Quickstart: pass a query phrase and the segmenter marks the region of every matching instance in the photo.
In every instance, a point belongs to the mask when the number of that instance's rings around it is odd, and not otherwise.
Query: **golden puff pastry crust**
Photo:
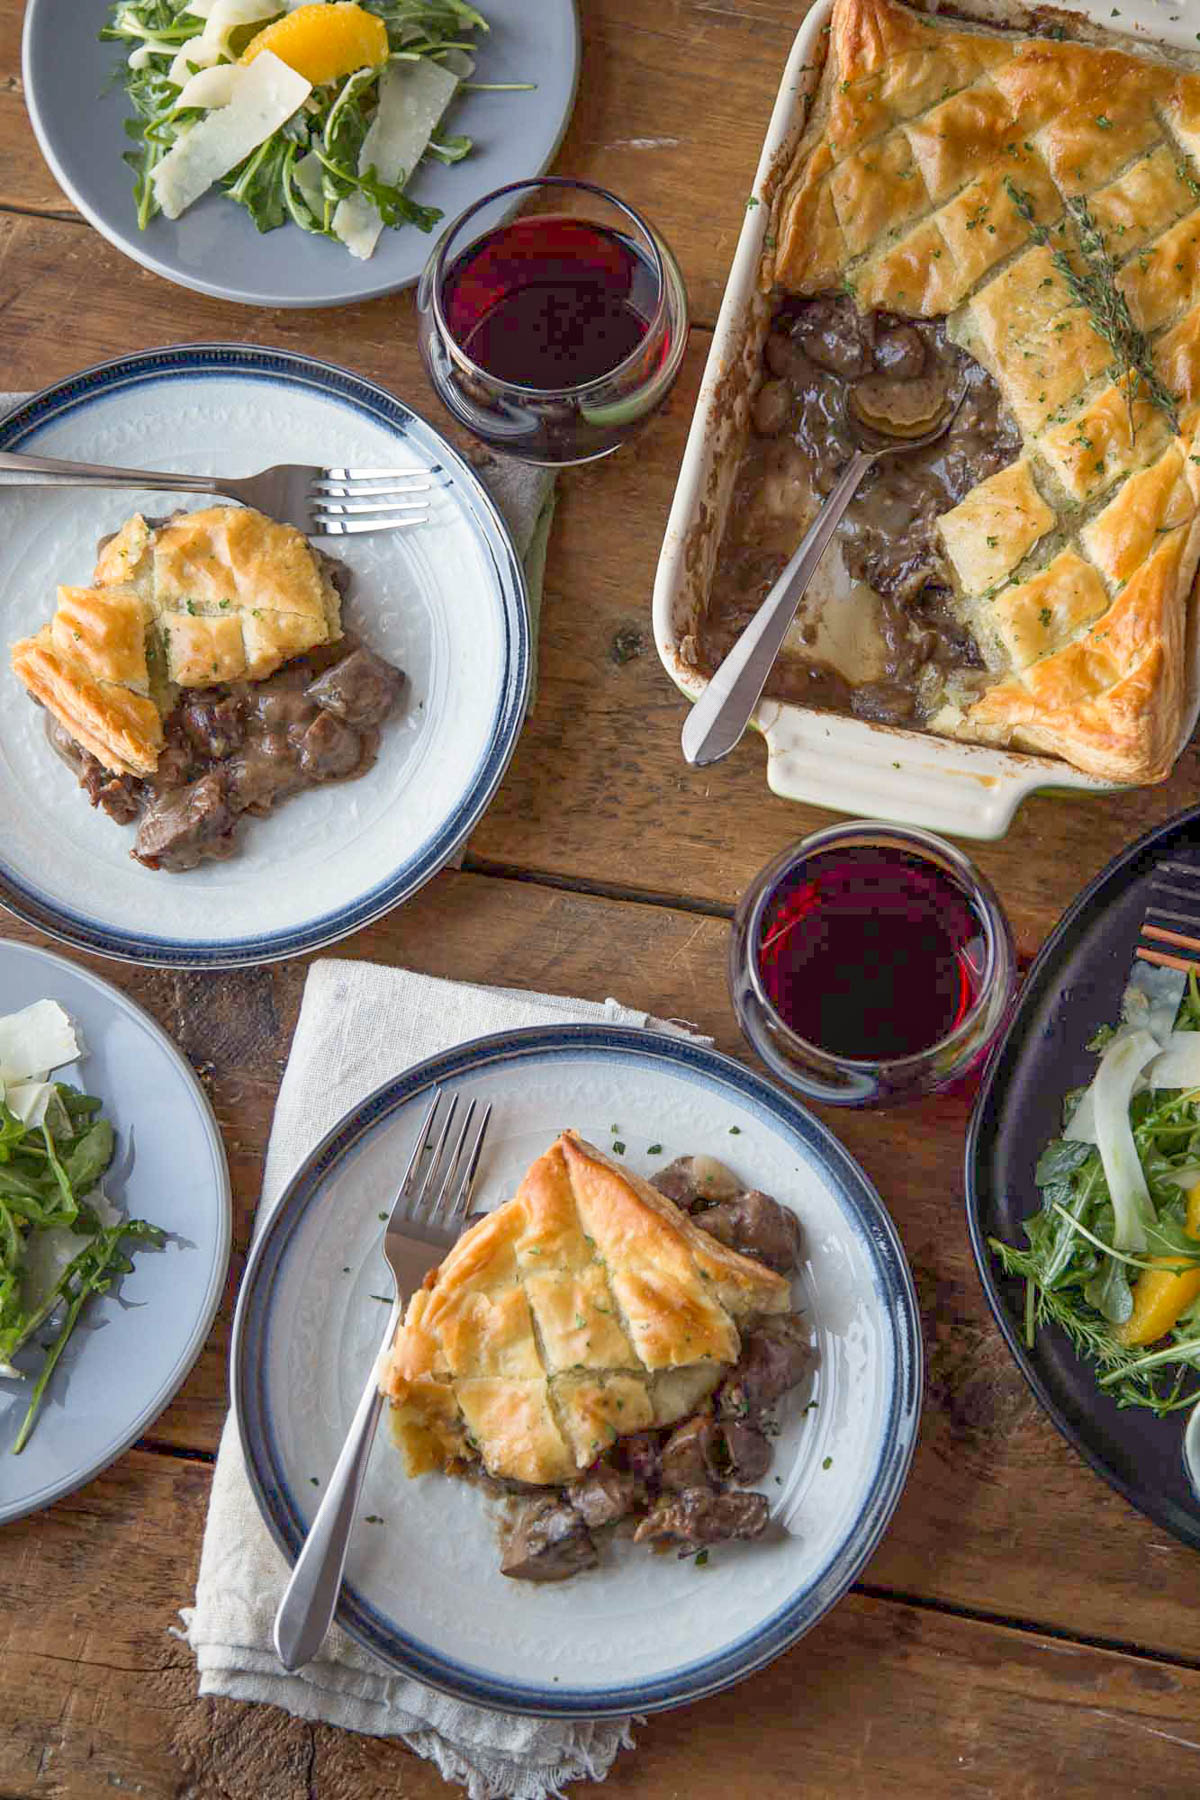
[[[112,772],[140,777],[153,773],[163,741],[162,715],[151,694],[146,644],[150,610],[134,588],[85,589],[61,587],[54,619],[35,636],[12,646],[12,667],[27,689],[69,731],[72,737]]]
[[[380,1387],[392,1402],[394,1428],[410,1475],[478,1458],[491,1476],[532,1485],[556,1485],[572,1480],[619,1436],[680,1420],[713,1390],[740,1353],[740,1323],[790,1308],[790,1286],[782,1276],[718,1243],[650,1185],[568,1130],[528,1171],[514,1198],[469,1228],[413,1298],[380,1373]]]
[[[979,485],[938,522],[959,610],[985,652],[993,682],[975,703],[945,707],[929,726],[962,738],[1051,753],[1103,778],[1137,783],[1165,778],[1178,751],[1188,702],[1183,666],[1200,549],[1200,72],[1108,41],[1091,43],[1022,34],[925,14],[896,0],[834,0],[826,59],[806,131],[776,196],[763,283],[800,295],[849,290],[859,306],[922,317],[947,316],[949,335],[991,373],[1024,440],[1018,462]],[[1060,255],[1081,266],[1080,201],[1097,226],[1134,324],[1146,335],[1156,372],[1175,401],[1176,420],[1131,382],[1098,322],[1064,277]]]
[[[250,509],[218,506],[179,516],[154,530],[136,514],[101,548],[90,588],[59,588],[56,615],[35,637],[14,644],[11,657],[14,672],[82,746],[116,774],[153,774],[163,742],[162,720],[182,689],[266,678],[288,660],[340,636],[340,598],[327,569],[299,532]]]

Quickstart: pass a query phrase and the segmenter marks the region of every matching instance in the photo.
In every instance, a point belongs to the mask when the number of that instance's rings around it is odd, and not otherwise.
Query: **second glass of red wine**
[[[555,466],[589,461],[615,451],[662,404],[678,373],[687,339],[687,304],[682,275],[666,243],[635,210],[594,184],[547,177],[502,187],[467,209],[441,236],[422,275],[417,296],[419,345],[437,395],[457,420],[490,447],[528,461]],[[529,209],[514,219],[503,216],[516,205]]]
[[[855,1106],[888,1104],[950,1086],[980,1068],[1008,1018],[1017,980],[1012,936],[994,890],[961,852],[932,833],[870,821],[856,821],[819,831],[783,853],[758,876],[738,906],[731,939],[729,972],[732,997],[741,1028],[758,1055],[784,1084],[817,1101]]]

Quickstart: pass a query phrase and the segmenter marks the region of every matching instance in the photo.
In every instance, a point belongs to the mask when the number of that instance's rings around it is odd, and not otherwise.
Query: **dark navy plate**
[[[1040,1150],[1060,1132],[1063,1095],[1091,1078],[1097,1059],[1084,1048],[1098,1025],[1117,1020],[1149,894],[1149,880],[1158,863],[1200,844],[1200,809],[1193,809],[1147,834],[1110,863],[1067,910],[1029,971],[1015,1016],[986,1076],[973,1112],[966,1153],[967,1215],[973,1249],[988,1302],[1022,1373],[1058,1428],[1095,1470],[1138,1509],[1189,1545],[1200,1548],[1200,1508],[1186,1480],[1182,1460],[1184,1414],[1157,1419],[1143,1408],[1122,1409],[1096,1385],[1093,1366],[1079,1358],[1060,1329],[1042,1329],[1031,1351],[1023,1338],[1024,1283],[1007,1278],[987,1244],[990,1237],[1022,1245],[1021,1221],[1039,1206],[1033,1175]]]

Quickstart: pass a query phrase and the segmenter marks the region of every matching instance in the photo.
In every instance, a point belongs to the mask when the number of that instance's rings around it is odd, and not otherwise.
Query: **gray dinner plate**
[[[356,261],[342,245],[288,225],[261,235],[244,209],[212,191],[175,222],[160,216],[138,230],[124,125],[130,111],[119,76],[126,47],[97,37],[110,12],[109,0],[27,0],[23,43],[23,78],[29,115],[43,154],[61,188],[101,235],[134,260],[177,284],[231,301],[272,307],[318,307],[359,301],[395,291],[416,282],[433,241],[413,225],[384,232],[372,259]],[[580,36],[575,0],[484,0],[480,8],[492,28],[480,43],[475,80],[488,83],[535,83],[534,91],[461,94],[448,115],[452,129],[475,139],[473,152],[459,164],[422,166],[409,190],[414,201],[441,209],[447,220],[503,184],[542,173],[555,155],[571,113],[578,75]]]
[[[100,1097],[117,1133],[117,1150],[104,1190],[124,1213],[158,1223],[169,1235],[162,1251],[140,1251],[114,1290],[90,1300],[48,1386],[43,1407],[27,1445],[18,1457],[9,1453],[27,1406],[29,1383],[0,1378],[0,1525],[37,1510],[89,1481],[148,1430],[179,1388],[204,1344],[223,1291],[231,1242],[231,1196],[224,1148],[210,1106],[188,1063],[151,1019],[118,990],[55,954],[0,940],[0,1016],[44,998],[58,1001],[74,1022],[86,1053],[59,1078]],[[35,1374],[42,1359],[37,1347],[18,1353],[17,1364]]]

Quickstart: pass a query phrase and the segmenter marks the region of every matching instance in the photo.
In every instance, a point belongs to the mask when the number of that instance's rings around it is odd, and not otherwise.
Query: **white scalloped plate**
[[[593,1716],[668,1707],[728,1685],[789,1647],[843,1594],[884,1531],[905,1482],[920,1413],[921,1345],[915,1300],[904,1254],[882,1204],[857,1166],[813,1116],[741,1065],[688,1041],[614,1027],[575,1026],[512,1032],[459,1047],[380,1089],[335,1129],[294,1178],[257,1243],[239,1298],[230,1385],[248,1467],[268,1528],[293,1561],[349,1423],[382,1331],[387,1280],[379,1226],[433,1085],[492,1101],[495,1109],[476,1199],[483,1210],[510,1197],[526,1167],[567,1124],[609,1148],[617,1126],[626,1161],[648,1175],[683,1151],[710,1151],[797,1211],[805,1226],[807,1255],[797,1295],[814,1327],[820,1360],[813,1388],[787,1404],[773,1467],[763,1482],[779,1532],[768,1541],[715,1548],[705,1569],[625,1542],[606,1545],[600,1568],[558,1586],[515,1583],[501,1575],[493,1504],[474,1486],[436,1475],[409,1480],[385,1431],[373,1449],[338,1622],[389,1665],[477,1703],[527,1713]],[[255,1631],[269,1635],[272,1596],[263,1595]]]

